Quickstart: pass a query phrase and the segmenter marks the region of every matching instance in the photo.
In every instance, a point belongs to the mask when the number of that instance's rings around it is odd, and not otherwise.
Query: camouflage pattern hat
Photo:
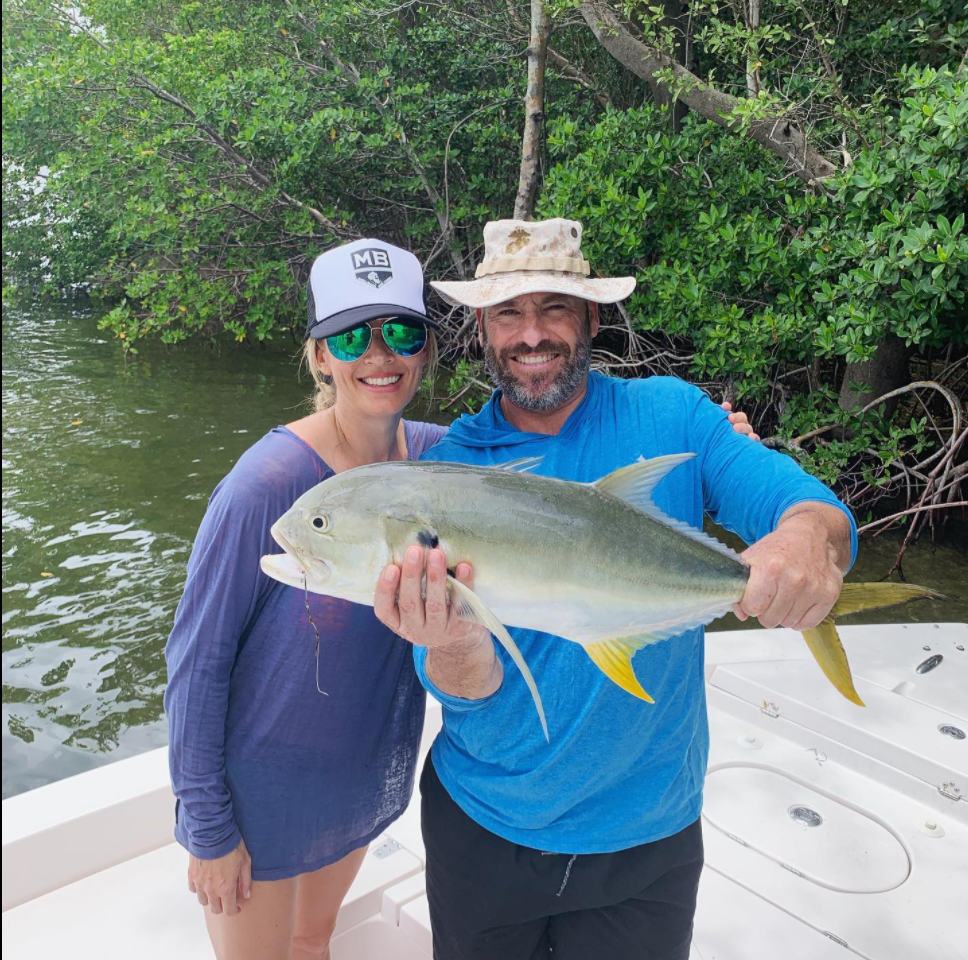
[[[472,281],[440,281],[430,283],[448,302],[473,308],[486,308],[524,294],[554,292],[563,293],[598,303],[613,303],[628,297],[637,283],[634,277],[610,278],[589,278],[590,266],[581,253],[582,223],[558,218],[544,221],[501,220],[488,222],[484,228],[485,254]]]

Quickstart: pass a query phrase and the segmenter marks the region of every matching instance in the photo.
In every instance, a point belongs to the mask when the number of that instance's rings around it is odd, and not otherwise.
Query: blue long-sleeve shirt
[[[333,473],[314,451],[286,427],[275,428],[247,451],[213,493],[189,561],[186,583],[166,649],[169,677],[164,701],[169,723],[169,756],[172,785],[177,799],[176,839],[198,858],[211,859],[230,853],[243,838],[251,857],[255,880],[283,879],[320,868],[368,842],[404,811],[410,800],[426,697],[415,676],[409,644],[381,625],[371,607],[311,594],[308,605],[320,633],[319,680],[324,696],[316,688],[315,634],[308,618],[305,592],[268,578],[260,569],[260,556],[280,552],[268,530],[300,495]],[[444,433],[441,426],[406,422],[409,455],[415,457]]]
[[[540,689],[550,730],[550,744],[544,740],[526,684],[503,650],[504,680],[497,693],[479,700],[464,700],[440,692],[426,676],[426,649],[414,648],[418,675],[425,688],[443,704],[443,729],[433,745],[433,760],[440,779],[458,805],[479,824],[503,838],[535,849],[578,854],[610,852],[671,836],[699,817],[708,750],[703,659],[703,630],[699,628],[641,649],[633,659],[634,670],[656,702],[650,705],[629,695],[602,674],[579,645],[533,631],[510,629]],[[701,528],[704,512],[751,544],[772,531],[787,508],[804,501],[826,502],[845,510],[832,493],[788,458],[735,433],[723,412],[698,389],[674,378],[621,380],[592,373],[584,400],[555,437],[523,432],[506,422],[496,394],[478,415],[461,418],[421,459],[495,465],[523,457],[544,456],[535,473],[588,483],[639,459],[688,452],[698,456],[673,470],[655,489],[654,502],[670,516]],[[856,548],[855,524],[851,518],[852,561]]]

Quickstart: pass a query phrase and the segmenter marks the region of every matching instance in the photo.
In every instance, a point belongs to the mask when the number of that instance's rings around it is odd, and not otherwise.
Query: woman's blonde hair
[[[317,347],[321,345],[321,341],[314,338],[308,338],[304,345],[302,361],[309,372],[314,384],[314,391],[310,400],[316,412],[329,408],[335,403],[336,393],[332,378],[323,373],[318,360]],[[423,352],[426,360],[422,373],[422,379],[434,379],[438,361],[438,346],[434,328],[427,327],[427,342]]]

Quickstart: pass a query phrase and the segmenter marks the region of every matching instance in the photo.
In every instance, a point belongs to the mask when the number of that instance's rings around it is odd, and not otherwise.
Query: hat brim
[[[636,279],[632,277],[610,278],[587,278],[570,273],[543,271],[516,271],[508,274],[497,274],[469,281],[433,281],[430,285],[450,303],[480,309],[496,305],[519,296],[532,293],[562,293],[601,304],[614,303],[627,298],[636,287]]]
[[[439,329],[439,324],[422,313],[397,305],[389,304],[365,304],[325,318],[316,322],[308,331],[307,338],[322,339],[339,334],[370,320],[392,317],[401,317],[414,320],[434,329]]]

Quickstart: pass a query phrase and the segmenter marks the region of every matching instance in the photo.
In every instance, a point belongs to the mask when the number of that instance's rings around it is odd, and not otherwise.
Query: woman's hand
[[[241,909],[242,902],[250,897],[251,889],[251,859],[244,844],[242,840],[230,854],[211,860],[203,860],[189,854],[188,882],[189,890],[196,894],[201,905],[210,907],[213,914],[236,915]]]
[[[737,433],[748,436],[751,440],[760,441],[759,435],[754,432],[752,427],[749,423],[746,414],[742,412],[730,412],[732,408],[730,402],[726,401],[721,404],[722,408],[729,413],[728,419]]]

